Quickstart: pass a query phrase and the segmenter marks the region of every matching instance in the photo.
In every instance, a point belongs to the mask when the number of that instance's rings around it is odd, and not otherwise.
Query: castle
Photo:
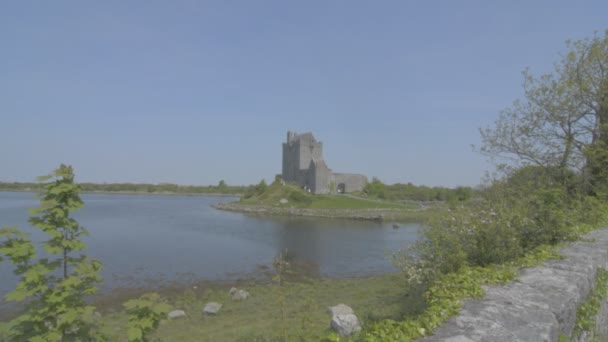
[[[344,193],[363,190],[367,182],[367,177],[363,175],[357,174],[333,173],[323,159],[322,142],[316,140],[311,132],[300,134],[289,131],[287,134],[287,142],[283,143],[282,179],[286,182],[290,182],[295,183],[316,194],[324,194],[332,192]]]

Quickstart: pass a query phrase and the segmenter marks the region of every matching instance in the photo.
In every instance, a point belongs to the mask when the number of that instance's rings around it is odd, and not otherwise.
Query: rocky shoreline
[[[404,217],[404,212],[417,212],[413,210],[393,209],[389,208],[367,209],[319,209],[305,208],[283,207],[278,207],[262,205],[245,205],[232,202],[233,203],[224,203],[212,205],[212,207],[221,210],[245,213],[249,214],[262,215],[297,216],[324,218],[340,219],[363,220],[380,222],[390,220],[397,220]]]

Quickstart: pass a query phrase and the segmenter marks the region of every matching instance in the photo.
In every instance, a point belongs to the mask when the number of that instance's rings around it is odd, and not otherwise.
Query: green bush
[[[556,256],[555,249],[560,243],[578,238],[580,234],[606,221],[608,211],[606,204],[595,196],[588,196],[576,186],[576,177],[548,169],[527,167],[516,170],[501,180],[497,180],[480,192],[480,198],[465,205],[456,206],[440,214],[426,224],[422,230],[421,237],[415,244],[393,256],[393,262],[404,272],[407,282],[429,287],[424,296],[428,308],[420,317],[408,318],[401,322],[383,321],[376,324],[366,336],[366,340],[374,341],[386,339],[407,340],[426,335],[448,317],[457,313],[462,298],[481,295],[480,284],[502,282],[513,278],[518,267],[529,266],[542,259]]]
[[[308,195],[300,191],[293,191],[289,193],[288,199],[291,203],[292,202],[303,204],[308,204],[312,203],[312,198]]]

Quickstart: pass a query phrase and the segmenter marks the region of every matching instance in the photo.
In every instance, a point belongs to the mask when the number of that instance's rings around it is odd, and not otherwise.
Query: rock
[[[331,321],[331,327],[339,334],[343,336],[349,336],[362,330],[359,322],[357,318],[354,314],[338,314],[334,315]]]
[[[399,225],[395,223],[393,224],[392,225],[393,229],[398,229],[399,227]]]
[[[279,201],[280,204],[287,204],[289,201],[285,198],[281,198]]]
[[[182,310],[174,310],[168,313],[168,318],[170,319],[174,319],[187,316],[186,315],[186,313]]]
[[[339,314],[354,314],[354,312],[351,307],[348,306],[344,304],[338,304],[338,305],[331,307],[327,307],[327,312],[331,314],[333,316],[332,317]]]
[[[248,292],[244,290],[237,290],[237,291],[231,294],[232,300],[238,301],[247,299],[250,295],[249,292]]]
[[[214,302],[210,302],[206,304],[203,310],[204,313],[208,315],[217,315],[219,311],[222,307],[223,305],[219,303]]]

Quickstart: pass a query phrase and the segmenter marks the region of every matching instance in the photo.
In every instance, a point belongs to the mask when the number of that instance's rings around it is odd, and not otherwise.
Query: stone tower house
[[[362,191],[367,181],[367,176],[356,174],[335,173],[328,167],[323,158],[322,142],[316,140],[311,132],[300,134],[289,131],[287,134],[287,142],[283,143],[282,179],[287,182],[295,183],[314,193],[319,194],[329,193],[332,189],[340,193],[358,191]],[[329,188],[333,185],[334,189]]]

